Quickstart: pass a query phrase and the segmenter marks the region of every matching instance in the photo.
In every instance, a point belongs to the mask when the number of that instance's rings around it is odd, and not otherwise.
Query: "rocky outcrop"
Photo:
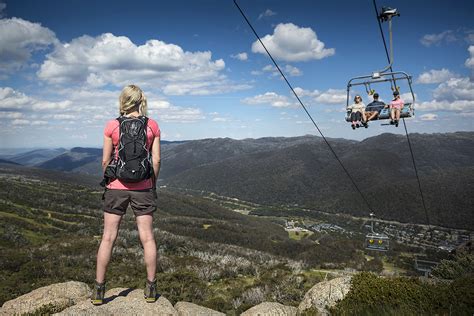
[[[225,316],[225,314],[220,312],[218,312],[209,308],[203,307],[193,303],[185,302],[181,301],[177,303],[176,303],[174,307],[178,313],[179,316]]]
[[[105,301],[103,305],[97,306],[92,305],[90,301],[91,291],[87,284],[81,282],[71,281],[70,282],[60,283],[40,288],[12,300],[5,302],[0,311],[0,315],[4,316],[9,315],[19,315],[28,314],[73,316],[80,315],[86,316],[101,315],[142,315],[175,316],[199,315],[214,316],[220,316],[225,314],[192,303],[182,302],[178,302],[174,307],[165,297],[161,296],[153,303],[145,303],[142,289],[115,288],[105,292]]]
[[[68,281],[70,282],[58,283],[43,287],[4,303],[0,311],[0,315],[9,315],[33,313],[43,309],[47,309],[50,311],[58,311],[75,304],[90,297],[91,291],[87,284],[75,281]]]
[[[351,286],[351,276],[345,276],[326,281],[320,282],[312,287],[305,295],[303,300],[300,304],[298,308],[298,312],[303,312],[311,308],[316,308],[321,315],[330,315],[326,307],[331,307],[335,305],[340,300],[342,300],[349,291]]]
[[[241,316],[296,316],[298,309],[292,306],[286,306],[279,303],[273,302],[264,302],[251,308],[242,313]]]
[[[36,314],[41,315],[66,315],[71,316],[82,315],[86,316],[99,315],[136,315],[217,316],[226,315],[220,312],[188,302],[179,302],[174,305],[161,295],[155,303],[145,303],[142,289],[117,288],[106,291],[104,304],[99,306],[92,305],[90,301],[91,290],[87,284],[75,281],[70,282],[60,283],[40,288],[12,300],[5,302],[0,311],[0,316],[9,315]],[[313,314],[329,315],[327,307],[332,307],[349,292],[351,285],[351,276],[345,276],[318,283],[308,291],[298,308],[291,306],[286,306],[276,302],[264,302],[249,309],[240,315],[244,316],[289,316]]]
[[[178,312],[174,308],[172,304],[165,298],[160,296],[156,302],[152,303],[147,303],[144,299],[143,290],[139,289],[115,288],[106,292],[105,299],[105,304],[99,306],[95,306],[91,304],[89,299],[83,301],[66,309],[59,313],[54,315],[70,316],[83,315],[81,316],[118,315],[143,315],[178,316]]]

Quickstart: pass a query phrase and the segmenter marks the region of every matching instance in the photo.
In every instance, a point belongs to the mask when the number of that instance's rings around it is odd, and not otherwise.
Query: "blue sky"
[[[150,114],[160,124],[163,140],[175,140],[226,137],[239,139],[269,136],[293,136],[317,133],[276,71],[231,0],[171,1],[14,1],[0,2],[0,148],[22,147],[101,146],[104,123],[117,115],[118,97],[123,86],[132,83],[142,87],[149,100]],[[348,79],[354,76],[367,75],[386,66],[386,59],[371,1],[279,1],[239,0],[241,6],[291,82],[326,136],[361,139],[385,132],[402,133],[402,129],[375,122],[367,129],[353,131],[344,121],[345,90]],[[410,132],[429,133],[474,130],[474,42],[473,1],[394,1],[378,1],[378,6],[390,5],[399,9],[402,15],[394,20],[394,70],[402,70],[412,75],[417,98],[416,117],[406,121]],[[390,90],[387,84],[374,87],[385,101],[389,99]],[[371,99],[360,89],[353,92],[361,93],[366,105]],[[402,95],[408,87],[401,85]]]

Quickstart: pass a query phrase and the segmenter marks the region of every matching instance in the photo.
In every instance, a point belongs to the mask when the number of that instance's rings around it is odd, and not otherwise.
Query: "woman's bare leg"
[[[111,257],[113,246],[117,236],[122,216],[110,213],[104,212],[104,230],[101,242],[98,250],[97,257],[96,276],[96,280],[99,284],[105,281],[105,275],[107,268],[109,262]]]
[[[144,249],[144,257],[147,273],[147,277],[149,281],[154,281],[156,273],[157,255],[156,244],[153,232],[153,214],[147,214],[143,215],[136,216],[137,225],[140,239]]]

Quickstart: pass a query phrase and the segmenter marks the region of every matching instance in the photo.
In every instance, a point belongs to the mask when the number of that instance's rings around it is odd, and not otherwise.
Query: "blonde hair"
[[[120,95],[119,100],[119,112],[121,116],[136,111],[138,111],[140,115],[147,116],[147,100],[142,90],[138,86],[134,85],[129,85],[124,87]]]

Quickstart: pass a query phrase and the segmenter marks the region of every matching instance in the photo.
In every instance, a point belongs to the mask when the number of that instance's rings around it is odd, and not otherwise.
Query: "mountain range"
[[[457,132],[441,134],[411,134],[410,138],[425,203],[424,208],[406,136],[386,133],[360,141],[341,139],[327,139],[363,195],[363,199],[322,138],[310,135],[288,138],[276,137],[236,140],[228,138],[206,139],[181,142],[163,142],[162,147],[162,167],[159,181],[171,187],[201,190],[266,205],[289,205],[331,212],[366,215],[372,211],[382,218],[472,229],[474,225],[473,207],[474,203],[474,132]],[[101,150],[93,148],[73,148],[35,166],[40,168],[93,174],[100,177]]]

